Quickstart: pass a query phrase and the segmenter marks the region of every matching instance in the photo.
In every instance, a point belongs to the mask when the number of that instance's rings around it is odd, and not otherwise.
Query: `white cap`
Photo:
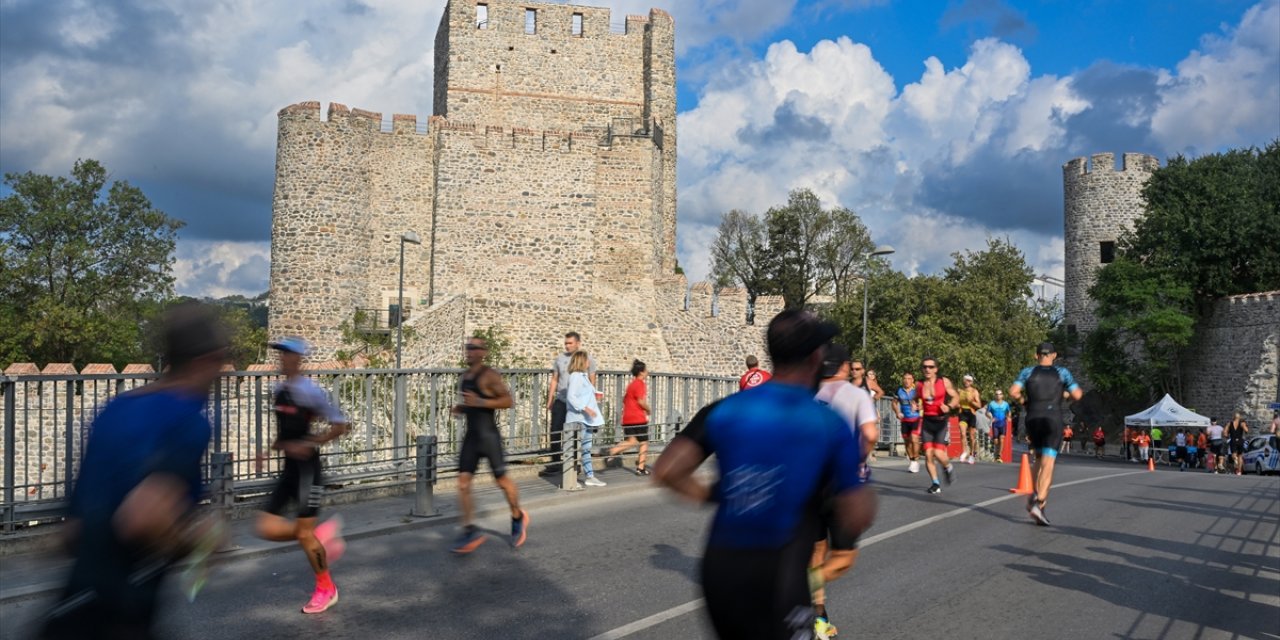
[[[967,374],[963,376],[963,380],[974,381],[974,378],[972,374]]]

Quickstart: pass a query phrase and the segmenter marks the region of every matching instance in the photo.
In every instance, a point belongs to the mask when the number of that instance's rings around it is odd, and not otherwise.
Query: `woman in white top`
[[[602,487],[607,484],[595,477],[592,465],[592,457],[593,431],[604,423],[597,401],[597,389],[593,386],[588,377],[589,359],[585,351],[579,350],[571,356],[568,368],[569,378],[566,401],[565,433],[572,433],[576,430],[580,432],[580,440],[582,449],[581,468],[586,477],[584,484],[588,486]]]

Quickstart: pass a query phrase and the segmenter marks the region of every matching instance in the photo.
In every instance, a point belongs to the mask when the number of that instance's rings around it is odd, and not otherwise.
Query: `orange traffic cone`
[[[1029,455],[1024,453],[1022,457],[1019,473],[1018,487],[1008,490],[1012,493],[1017,494],[1029,494],[1033,492],[1033,486],[1029,461]]]
[[[1148,471],[1151,472],[1155,472],[1154,458],[1149,456],[1148,461]]]

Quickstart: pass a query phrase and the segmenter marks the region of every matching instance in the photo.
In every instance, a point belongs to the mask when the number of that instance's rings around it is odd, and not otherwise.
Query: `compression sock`
[[[334,584],[332,581],[330,571],[326,570],[316,574],[316,588],[321,589],[330,590],[334,588]]]

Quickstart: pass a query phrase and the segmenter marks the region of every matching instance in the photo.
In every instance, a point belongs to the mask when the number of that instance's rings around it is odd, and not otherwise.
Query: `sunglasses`
[[[928,369],[932,370],[933,369],[937,369],[937,365],[922,365],[924,369]]]
[[[468,351],[486,350],[486,347],[479,345],[471,344],[467,344],[464,348]]]

